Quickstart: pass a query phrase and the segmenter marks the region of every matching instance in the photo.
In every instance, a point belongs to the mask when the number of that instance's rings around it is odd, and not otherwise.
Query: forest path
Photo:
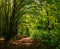
[[[36,48],[38,44],[38,41],[34,41],[28,37],[24,38],[15,40],[11,40],[6,46],[3,42],[4,39],[2,38],[0,38],[0,49],[38,49]]]

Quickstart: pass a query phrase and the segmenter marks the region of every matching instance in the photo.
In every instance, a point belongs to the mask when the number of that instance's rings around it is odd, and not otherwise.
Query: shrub
[[[56,49],[60,48],[59,44],[60,46],[60,33],[58,32],[60,32],[57,28],[56,30],[50,30],[52,31],[44,30],[34,30],[30,36],[32,38],[37,40],[38,39],[40,40],[40,44],[36,47],[43,49]]]

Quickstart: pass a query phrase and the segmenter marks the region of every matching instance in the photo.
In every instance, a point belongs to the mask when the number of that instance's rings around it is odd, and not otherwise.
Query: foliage
[[[22,1],[24,0],[3,0],[5,1],[0,0],[1,4],[0,2],[0,9],[1,23],[1,28],[0,26],[1,30],[1,33],[6,40],[10,40],[10,38],[11,38],[17,34],[18,27],[19,23],[18,22],[21,17],[26,13],[26,6],[32,3],[33,1],[34,0],[27,1],[29,0]]]
[[[0,26],[1,34],[3,33],[4,37],[6,33],[11,34],[13,33],[11,33],[12,31],[11,30],[14,30],[13,34],[14,32],[15,34],[15,32],[19,34],[20,35],[24,36],[28,36],[32,38],[37,40],[37,39],[41,40],[40,44],[38,45],[38,49],[40,48],[43,49],[51,49],[49,48],[54,49],[59,49],[60,47],[60,37],[59,39],[60,35],[60,1],[58,0],[29,0],[31,1],[27,0],[11,0],[13,1],[8,3],[8,1],[5,1],[5,4],[4,1],[0,0],[0,17],[1,15],[0,19],[1,21],[0,22],[1,22]],[[11,29],[10,31],[9,28],[11,28]]]
[[[26,30],[26,29],[24,29],[24,28],[28,28],[28,30],[27,30],[28,32],[25,32],[31,34],[27,36],[30,36],[32,38],[37,40],[37,39],[40,39],[41,41],[40,44],[37,46],[40,47],[41,49],[49,49],[50,47],[51,49],[59,49],[59,46],[60,44],[59,44],[60,42],[59,43],[60,39],[59,38],[60,37],[60,31],[59,30],[60,30],[60,27],[59,27],[60,26],[60,19],[59,19],[60,14],[58,14],[59,13],[59,10],[58,9],[59,6],[57,6],[57,4],[59,5],[59,3],[58,2],[54,0],[50,2],[50,1],[47,0],[47,1],[42,1],[41,4],[35,4],[35,6],[30,8],[31,11],[30,11],[22,17],[24,19],[22,21],[20,20],[20,24],[22,24],[21,26],[23,25],[23,28],[20,27],[19,31],[18,31],[19,33],[23,33],[24,34],[23,32],[24,32],[22,29]],[[32,12],[33,14],[29,13]],[[35,8],[37,8],[35,9]],[[32,9],[34,9],[32,10]],[[27,15],[27,14],[29,14]],[[26,17],[24,18],[24,17]],[[40,6],[39,5],[40,5]],[[22,23],[23,23],[23,24]],[[22,30],[22,31],[21,30]],[[22,32],[23,31],[23,32]],[[45,47],[44,47],[45,46]]]

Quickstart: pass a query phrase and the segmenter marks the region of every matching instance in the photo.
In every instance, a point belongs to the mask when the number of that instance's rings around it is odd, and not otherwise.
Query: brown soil
[[[35,41],[31,39],[28,37],[24,38],[15,40],[11,40],[7,45],[3,43],[4,39],[2,38],[0,38],[0,49],[38,49],[36,48],[37,46],[39,41]]]

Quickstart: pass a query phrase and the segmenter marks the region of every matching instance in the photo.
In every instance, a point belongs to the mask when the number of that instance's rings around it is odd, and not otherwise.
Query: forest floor
[[[27,38],[17,39],[13,40],[15,39],[11,40],[8,44],[3,43],[4,39],[5,38],[0,38],[0,49],[37,49],[38,41],[33,41],[31,38],[30,40],[27,36]]]

